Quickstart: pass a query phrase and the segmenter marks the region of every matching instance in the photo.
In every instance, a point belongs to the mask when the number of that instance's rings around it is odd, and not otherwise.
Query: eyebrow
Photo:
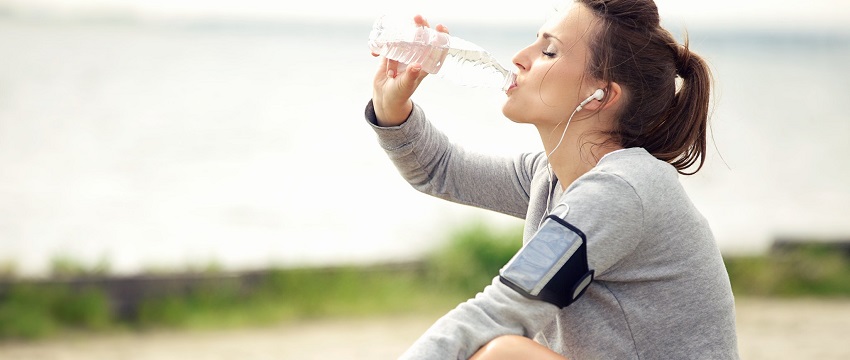
[[[548,40],[549,39],[553,39],[563,44],[563,42],[559,39],[553,35],[549,33],[544,32],[542,35],[543,38]]]

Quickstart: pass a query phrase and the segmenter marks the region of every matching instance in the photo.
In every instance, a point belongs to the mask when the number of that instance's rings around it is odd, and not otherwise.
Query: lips
[[[517,77],[515,73],[511,73],[509,76],[507,84],[505,91],[506,93],[515,88],[518,86],[517,81]]]

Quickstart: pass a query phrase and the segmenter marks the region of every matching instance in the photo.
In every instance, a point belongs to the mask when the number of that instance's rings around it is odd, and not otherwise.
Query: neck
[[[609,137],[598,131],[582,131],[581,127],[573,123],[561,142],[561,136],[564,130],[564,125],[560,125],[553,129],[551,127],[545,128],[538,126],[538,131],[541,137],[548,158],[551,169],[558,180],[563,191],[578,178],[592,169],[603,156],[622,147],[606,141]]]

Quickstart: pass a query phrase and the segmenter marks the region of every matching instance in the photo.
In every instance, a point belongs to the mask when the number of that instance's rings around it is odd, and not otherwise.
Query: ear
[[[593,100],[586,104],[583,108],[594,112],[616,107],[621,99],[622,97],[622,89],[620,85],[615,82],[611,82],[605,90],[605,94],[603,100]]]

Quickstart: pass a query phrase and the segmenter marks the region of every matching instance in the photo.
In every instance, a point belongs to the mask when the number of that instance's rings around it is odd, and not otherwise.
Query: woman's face
[[[516,54],[513,59],[517,69],[516,85],[507,91],[508,97],[503,106],[503,114],[514,122],[554,126],[560,122],[565,121],[580,103],[594,92],[597,87],[590,85],[590,78],[584,75],[590,52],[587,43],[593,23],[593,14],[585,7],[575,3],[567,13],[560,14],[544,24],[539,31],[536,41]]]

